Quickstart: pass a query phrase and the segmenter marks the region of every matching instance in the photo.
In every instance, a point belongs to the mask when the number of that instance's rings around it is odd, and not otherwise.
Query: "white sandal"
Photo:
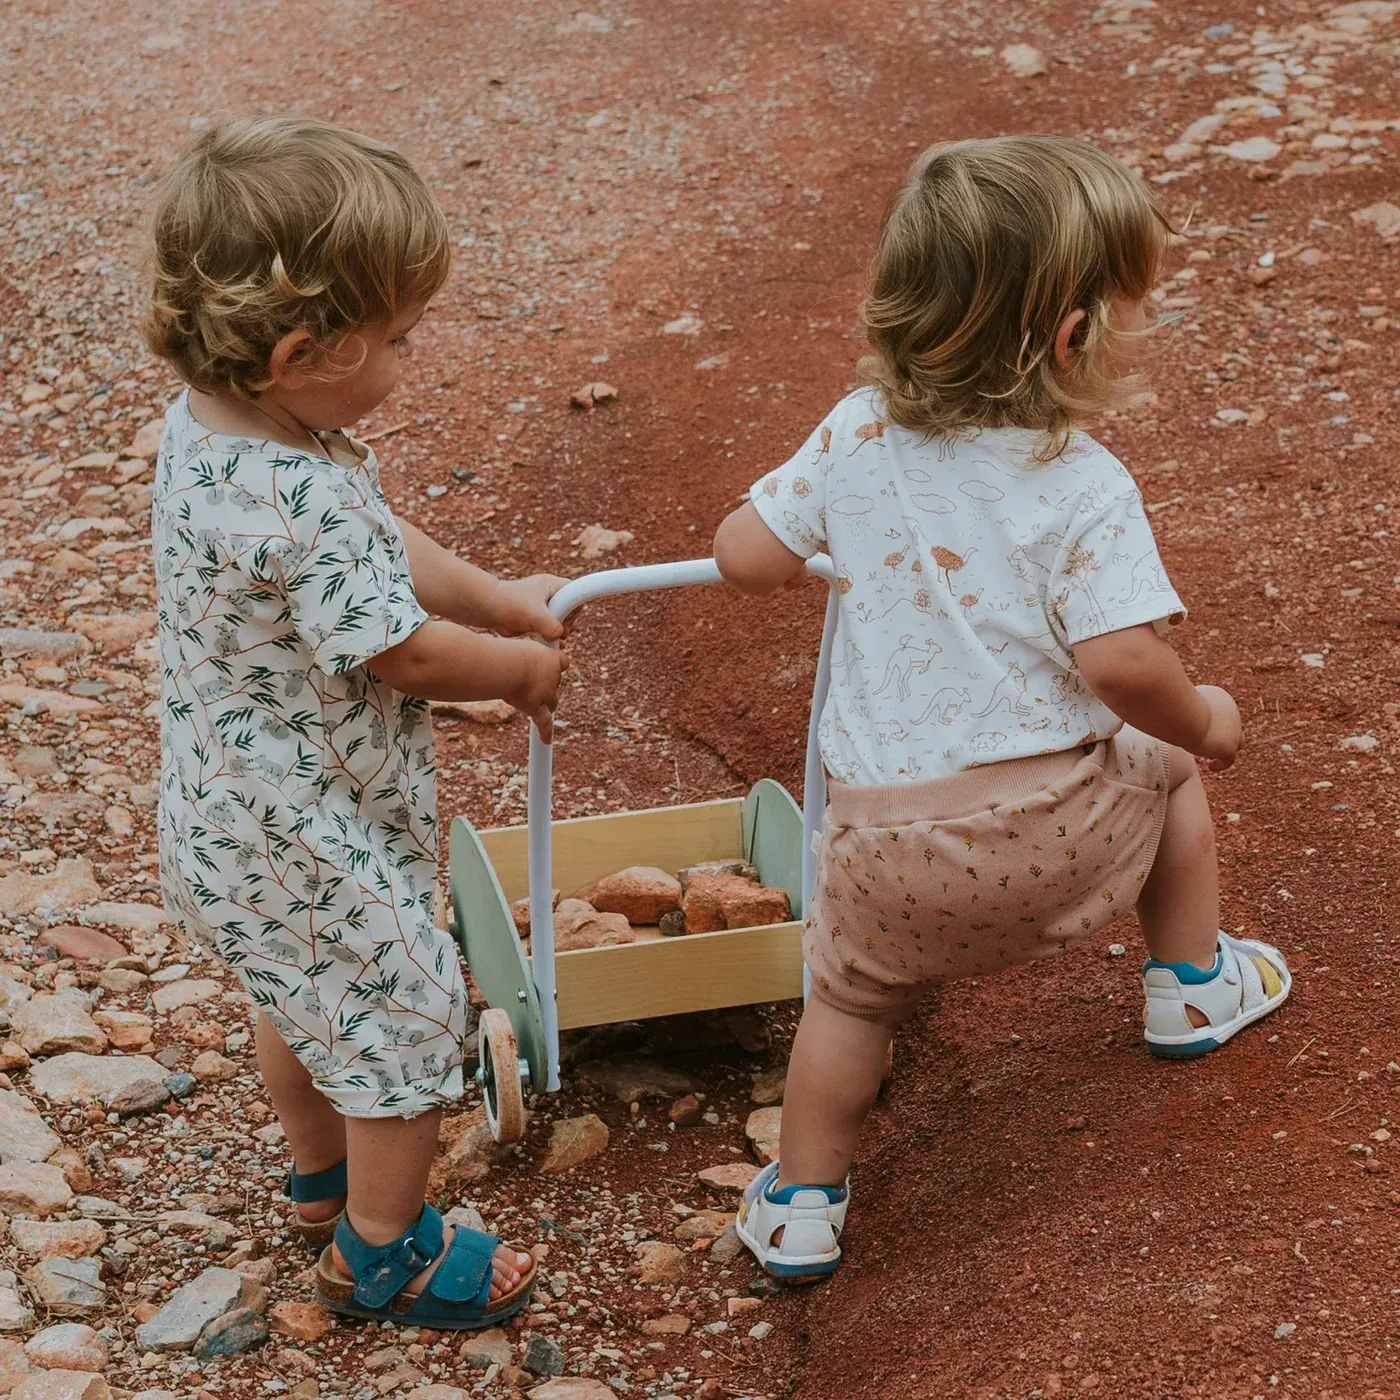
[[[1153,1054],[1169,1058],[1190,1058],[1210,1053],[1245,1027],[1267,1016],[1291,994],[1291,975],[1278,949],[1257,940],[1235,938],[1222,931],[1218,937],[1217,970],[1209,974],[1184,964],[1165,964],[1149,958],[1144,966],[1145,1038]],[[1196,1027],[1190,1023],[1188,1006],[1207,1018],[1207,1025]]]
[[[839,1243],[849,1200],[848,1184],[838,1188],[822,1186],[790,1186],[769,1194],[778,1177],[779,1165],[773,1161],[749,1184],[737,1214],[736,1230],[741,1241],[750,1250],[767,1273],[789,1282],[816,1281],[835,1272],[843,1255]],[[773,1238],[782,1229],[783,1239],[774,1245]]]

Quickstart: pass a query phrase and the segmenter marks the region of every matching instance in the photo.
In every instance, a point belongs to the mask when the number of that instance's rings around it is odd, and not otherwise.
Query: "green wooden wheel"
[[[521,1055],[528,1061],[532,1085],[541,1090],[547,1082],[547,1059],[540,1005],[530,966],[500,883],[472,824],[460,816],[452,824],[449,841],[450,928],[483,995],[491,1008],[498,1008],[508,1016]]]

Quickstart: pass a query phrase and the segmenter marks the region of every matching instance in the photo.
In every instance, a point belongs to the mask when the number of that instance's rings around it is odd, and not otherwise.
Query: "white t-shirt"
[[[1116,458],[1087,435],[1075,432],[1062,458],[1040,465],[1033,456],[1042,434],[1022,429],[981,430],[929,440],[882,421],[878,396],[866,388],[843,398],[793,458],[752,487],[751,498],[761,517],[787,547],[805,558],[826,550],[839,576],[840,614],[833,655],[831,688],[819,731],[824,762],[834,779],[861,786],[938,777],[978,765],[1067,749],[1115,734],[1123,722],[1091,694],[1074,666],[1071,648],[1086,639],[1151,621],[1161,629],[1186,615],[1162,565],[1136,484]]]

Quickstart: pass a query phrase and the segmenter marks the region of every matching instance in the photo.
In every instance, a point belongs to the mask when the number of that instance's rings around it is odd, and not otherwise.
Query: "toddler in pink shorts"
[[[1222,933],[1211,816],[1196,760],[1228,768],[1241,746],[1240,713],[1224,689],[1192,685],[1165,635],[1186,613],[1167,576],[1132,476],[1077,424],[1133,392],[1132,369],[1151,330],[1150,297],[1170,230],[1146,189],[1126,167],[1080,140],[1022,136],[935,146],[921,156],[885,217],[863,314],[872,352],[861,364],[864,386],[841,401],[791,460],[763,479],[718,531],[714,551],[726,580],[745,593],[766,594],[797,578],[812,554],[828,552],[839,576],[839,626],[820,738],[831,794],[803,947],[813,983],[789,1066],[779,1157],[746,1192],[738,1232],[770,1274],[815,1279],[838,1267],[850,1162],[893,1035],[929,986],[1059,954],[1135,908],[1147,948],[1145,1037],[1153,1053],[1183,1058],[1208,1053],[1287,998],[1291,977],[1276,948]]]

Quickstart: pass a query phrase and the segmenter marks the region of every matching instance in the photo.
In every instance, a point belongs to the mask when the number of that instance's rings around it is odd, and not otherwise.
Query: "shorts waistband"
[[[828,791],[829,818],[833,825],[843,827],[899,827],[919,822],[954,819],[1029,799],[1047,788],[1072,784],[1076,769],[1085,764],[1102,763],[1101,743],[968,768],[954,774],[913,782],[858,787],[831,780]]]

